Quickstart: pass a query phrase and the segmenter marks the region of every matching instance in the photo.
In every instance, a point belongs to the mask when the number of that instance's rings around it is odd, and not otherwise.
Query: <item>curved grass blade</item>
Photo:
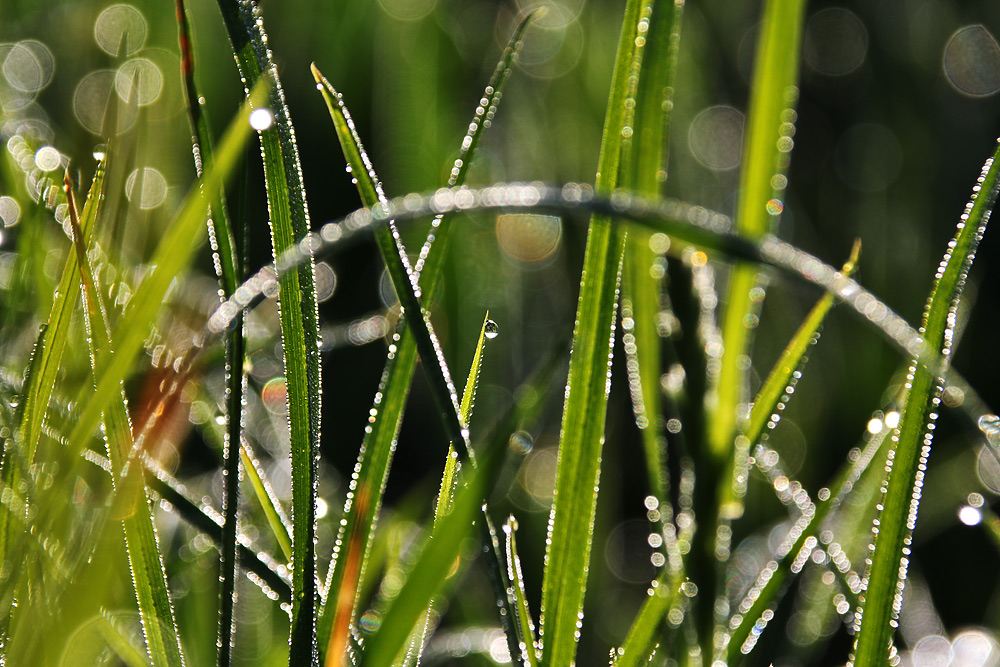
[[[929,456],[932,436],[944,383],[942,376],[950,361],[954,337],[955,315],[967,277],[996,199],[1000,180],[1000,146],[985,164],[958,226],[958,230],[941,263],[924,313],[921,331],[926,344],[942,353],[938,367],[928,368],[914,361],[909,370],[909,389],[898,433],[887,463],[888,471],[884,497],[875,530],[874,552],[861,607],[858,616],[860,625],[852,663],[867,667],[886,663],[902,597],[912,533],[915,527],[925,465]]]
[[[625,236],[607,215],[593,215],[589,226],[569,367],[558,452],[555,495],[548,526],[539,631],[543,665],[561,666],[575,662],[576,638],[581,623],[596,506],[607,403],[610,386],[610,367],[618,293]],[[607,108],[595,188],[598,193],[610,193],[619,182],[621,164],[627,164],[628,144],[622,141],[626,128],[626,99],[630,97],[630,80],[635,68],[634,45],[644,2],[630,0],[626,5]]]
[[[226,434],[223,446],[223,512],[225,517],[224,536],[221,548],[221,605],[218,642],[219,650],[217,664],[223,667],[230,664],[235,623],[235,589],[237,573],[237,512],[239,505],[239,464],[242,457],[235,452],[241,439],[244,387],[243,360],[245,343],[241,311],[228,334],[226,344]],[[213,164],[212,140],[201,106],[204,100],[198,89],[194,74],[195,66],[191,44],[190,28],[183,0],[176,0],[179,44],[186,105],[192,130],[192,142],[197,177]],[[232,296],[243,278],[243,271],[228,213],[223,186],[209,194],[211,204],[208,228],[215,268],[224,299]],[[245,240],[244,228],[240,237]]]
[[[416,344],[411,332],[405,328],[395,335],[375,400],[376,417],[367,427],[355,475],[358,490],[356,503],[353,495],[348,497],[344,512],[346,522],[342,525],[327,581],[328,598],[323,603],[318,625],[321,653],[326,652],[325,663],[330,664],[332,653],[327,652],[327,639],[338,646],[346,644],[347,621],[334,622],[335,615],[350,619],[360,578],[367,558],[360,552],[368,553],[376,518],[417,357]],[[532,14],[520,23],[502,55],[472,120],[449,179],[449,186],[462,185],[483,132],[496,112],[503,86],[508,77],[522,37]],[[451,218],[439,215],[434,220],[432,229],[422,250],[416,267],[424,302],[429,304],[439,283],[451,225]],[[335,120],[341,113],[334,111],[333,98],[318,69],[313,67]],[[352,134],[346,145],[358,144]],[[368,176],[365,170],[359,172],[359,179]],[[348,553],[339,553],[346,544]],[[344,581],[356,581],[345,587]]]
[[[397,197],[373,209],[359,209],[339,220],[328,223],[310,238],[310,255],[322,257],[346,247],[377,222],[392,218],[399,224],[413,222],[429,215],[494,211],[555,212],[569,217],[584,211],[634,222],[684,241],[716,256],[768,266],[795,280],[834,294],[856,316],[879,332],[893,347],[909,357],[915,357],[921,366],[939,368],[942,355],[925,344],[923,337],[886,304],[855,280],[847,277],[815,256],[768,234],[758,244],[726,232],[729,220],[726,216],[675,200],[651,201],[618,190],[609,196],[599,196],[586,184],[568,183],[560,187],[532,184],[499,184],[479,189],[461,188]],[[232,313],[240,308],[251,307],[260,301],[265,287],[270,285],[276,271],[272,265],[263,268],[241,286],[242,295],[228,301],[209,317],[204,332],[206,336],[218,335],[232,320]],[[993,410],[959,373],[948,367],[943,370],[948,383],[966,395],[959,411],[978,427],[979,418]],[[306,258],[302,248],[294,248],[282,256],[282,273]],[[1000,445],[987,439],[992,454],[1000,460]]]
[[[103,416],[105,435],[115,487],[115,512],[121,517],[134,589],[142,622],[148,654],[154,666],[175,667],[184,663],[179,644],[179,638],[167,587],[166,576],[160,554],[149,501],[146,495],[141,469],[133,459],[135,451],[132,439],[132,430],[122,384],[118,384]],[[101,354],[110,349],[111,341],[107,312],[100,298],[100,290],[89,264],[69,176],[67,171],[65,181],[75,248],[85,306],[85,320],[89,334],[90,351],[94,380],[97,385],[101,369],[97,362]]]
[[[289,657],[290,665],[318,665],[316,626],[318,595],[315,550],[316,524],[315,509],[320,445],[321,395],[321,360],[314,266],[312,259],[279,278],[280,317],[286,382],[288,395],[288,421],[291,443],[293,546],[293,583],[292,622]],[[219,0],[219,5],[246,92],[264,77],[273,80],[268,108],[274,121],[260,133],[274,259],[304,239],[309,231],[309,218],[294,132],[275,64],[272,59],[258,6],[248,0]]]

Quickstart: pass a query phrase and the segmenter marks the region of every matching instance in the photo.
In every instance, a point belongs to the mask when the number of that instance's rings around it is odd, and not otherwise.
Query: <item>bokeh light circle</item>
[[[551,256],[558,247],[562,232],[561,219],[555,216],[514,213],[497,216],[496,237],[501,248],[507,256],[520,262],[529,263],[538,262]]]
[[[137,196],[140,208],[149,209],[159,206],[166,198],[167,184],[162,174],[154,168],[147,167],[134,170],[128,177],[126,181],[126,194],[130,200],[134,201]]]
[[[730,106],[720,105],[701,110],[691,123],[688,134],[688,143],[692,154],[701,164],[710,169],[722,171],[732,169],[740,165],[743,136],[744,117],[741,112]]]
[[[158,98],[163,88],[163,76],[156,64],[145,58],[135,58],[125,62],[117,71],[115,79],[115,89],[122,100],[129,100],[133,92],[132,88],[134,81],[137,85],[137,92],[136,103],[141,106],[150,104]]]
[[[105,135],[105,122],[111,118],[107,115],[112,111],[112,104],[117,107],[118,119],[117,128],[109,128],[114,132],[120,132],[129,128],[134,121],[136,115],[135,108],[121,103],[115,89],[117,73],[111,70],[98,70],[87,75],[79,83],[73,96],[73,110],[78,121],[90,132],[97,135]]]
[[[991,33],[983,25],[970,25],[959,29],[950,37],[945,47],[942,62],[945,75],[950,84],[960,93],[974,97],[980,97],[990,95],[1000,90],[1000,47]]]
[[[102,50],[113,56],[126,56],[134,53],[141,49],[145,42],[147,34],[147,23],[141,12],[133,6],[125,4],[115,4],[102,11],[95,22],[94,33],[95,40]]]
[[[438,0],[379,0],[379,4],[386,13],[396,19],[406,21],[413,21],[421,19],[430,14],[434,9]]]
[[[818,11],[809,18],[804,38],[803,56],[810,67],[821,74],[829,76],[843,76],[855,71],[864,61],[868,45],[868,36],[863,22],[853,13],[845,9],[833,7]]]
[[[54,70],[54,58],[47,46],[40,42],[33,40],[26,40],[13,45],[3,59],[3,74],[9,84],[20,91],[33,94],[43,89],[51,80]]]

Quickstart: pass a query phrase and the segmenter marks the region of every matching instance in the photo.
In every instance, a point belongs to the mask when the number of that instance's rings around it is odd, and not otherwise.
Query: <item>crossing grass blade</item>
[[[376,416],[366,430],[356,470],[357,493],[348,498],[326,586],[327,598],[323,601],[318,623],[320,649],[325,665],[336,664],[342,654],[340,647],[346,646],[348,628],[353,618],[356,595],[361,588],[379,506],[417,359],[417,346],[411,331],[403,327],[390,351],[376,397]],[[508,78],[525,30],[535,12],[521,21],[504,51],[488,84],[483,98],[472,120],[449,179],[450,186],[463,184],[487,123],[487,117],[495,114],[503,87]],[[416,266],[423,302],[430,303],[440,281],[451,225],[450,216],[439,216],[435,221]],[[360,141],[356,140],[338,103],[335,92],[314,64],[313,72],[334,119],[343,148],[360,164]],[[367,169],[356,171],[363,194],[377,202],[377,193],[373,183],[362,184],[360,180],[369,178]]]
[[[129,563],[148,653],[154,667],[179,667],[184,663],[156,535],[149,500],[146,494],[141,467],[136,460],[131,426],[123,386],[119,384],[103,415],[104,430],[115,489],[113,514],[118,514],[122,521]],[[84,312],[90,339],[92,366],[95,385],[103,370],[96,362],[110,349],[111,338],[107,313],[100,296],[100,288],[91,269],[74,199],[71,181],[67,172],[65,181],[80,281],[86,307]]]
[[[836,303],[834,296],[826,292],[813,307],[779,357],[757,395],[741,436],[746,442],[745,447],[751,451],[761,438],[766,426],[792,379],[793,373],[802,366],[806,353],[815,340],[827,315]],[[766,609],[770,608],[789,576],[788,561],[798,554],[806,540],[815,534],[814,527],[822,525],[829,512],[834,509],[860,473],[851,464],[838,477],[832,494],[818,503],[814,513],[794,529],[799,533],[794,542],[778,561],[778,568],[772,568],[764,585],[760,587],[749,609],[740,611],[739,623],[731,629],[727,650],[728,664],[735,664],[740,655],[740,650],[756,623]],[[850,276],[856,270],[860,252],[860,241],[856,241],[849,258],[840,271],[843,275]]]
[[[279,311],[288,402],[288,420],[291,442],[293,547],[293,596],[289,664],[318,665],[316,630],[318,595],[315,549],[316,525],[315,509],[320,447],[321,396],[321,370],[318,309],[315,286],[314,265],[310,254],[309,260],[279,277]],[[219,0],[220,10],[247,93],[260,80],[269,78],[273,82],[268,105],[273,122],[259,133],[262,152],[274,259],[300,241],[309,233],[309,217],[294,131],[268,43],[259,8],[256,4],[234,0]]]
[[[923,316],[922,331],[924,340],[932,349],[941,351],[942,357],[938,368],[929,368],[915,362],[911,365],[908,376],[909,389],[900,424],[887,464],[888,470],[884,496],[875,531],[874,552],[860,611],[860,624],[852,664],[866,667],[884,664],[887,660],[902,598],[913,530],[915,526],[923,479],[944,382],[941,376],[948,367],[954,341],[956,313],[972,262],[996,200],[1000,177],[1000,146],[987,162],[973,190],[972,198],[961,217],[955,237],[949,244],[940,266]]]
[[[274,536],[285,557],[286,561],[291,561],[292,555],[291,530],[283,511],[269,484],[263,474],[263,470],[253,453],[249,444],[244,438],[240,440],[240,455],[243,465],[243,469],[252,486]]]
[[[542,648],[541,664],[555,667],[573,663],[583,608],[595,516],[608,393],[610,388],[610,368],[624,235],[607,215],[592,216],[587,239],[567,382],[557,463],[556,486],[546,544],[539,637]],[[634,66],[633,49],[643,3],[633,0],[626,5],[605,119],[595,190],[602,195],[617,187],[622,156],[629,81]]]
[[[213,509],[202,506],[190,497],[186,488],[159,465],[145,457],[144,464],[148,472],[146,479],[147,487],[168,503],[184,521],[219,545],[223,543],[223,519]],[[279,573],[277,559],[266,553],[257,551],[242,542],[237,543],[237,554],[243,569],[253,575],[251,579],[261,587],[275,593],[282,602],[291,602],[291,591],[288,581]]]

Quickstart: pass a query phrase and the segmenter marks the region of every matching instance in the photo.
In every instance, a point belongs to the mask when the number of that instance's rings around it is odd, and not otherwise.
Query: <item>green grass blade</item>
[[[538,651],[538,643],[535,633],[535,625],[528,604],[520,559],[518,554],[515,535],[517,528],[517,521],[511,516],[504,525],[507,571],[507,578],[514,597],[514,603],[515,627],[519,644],[518,649],[523,664],[529,667],[537,667],[539,658]]]
[[[347,499],[342,526],[327,580],[328,597],[323,603],[318,623],[321,654],[325,653],[324,662],[330,665],[331,655],[341,656],[340,650],[329,652],[328,646],[346,647],[348,629],[364,569],[382,494],[417,358],[416,344],[411,332],[405,328],[398,333],[390,350],[376,397],[376,416],[366,429],[355,475],[358,490]],[[463,183],[484,130],[488,127],[487,116],[495,114],[503,86],[508,77],[522,37],[530,18],[530,14],[519,25],[501,57],[484,95],[470,125],[449,178],[449,185],[455,186]],[[416,269],[420,274],[420,285],[425,304],[431,301],[439,284],[451,227],[451,216],[438,216],[421,253]],[[331,112],[335,106],[329,89],[318,75]],[[347,149],[355,142],[352,136]]]
[[[241,439],[240,454],[243,464],[243,468],[252,486],[277,542],[285,557],[286,561],[291,561],[292,555],[291,530],[286,517],[270,485],[263,474],[263,468],[253,453],[249,444],[245,439]]]
[[[987,161],[960,222],[954,240],[950,243],[940,266],[923,318],[922,332],[925,343],[943,355],[938,368],[929,368],[914,362],[909,371],[909,389],[898,433],[887,465],[890,469],[876,531],[873,555],[860,615],[860,623],[853,663],[864,667],[880,665],[886,662],[901,602],[912,533],[915,526],[924,470],[930,451],[930,444],[944,382],[940,377],[949,364],[954,337],[955,315],[968,274],[994,204],[1000,179],[1000,147],[991,159]]]
[[[80,295],[78,256],[73,250],[68,254],[47,321],[40,332],[32,356],[31,369],[22,396],[18,449],[5,452],[2,463],[2,476],[6,488],[19,489],[22,470],[32,464],[48,406],[70,333],[71,319]],[[79,223],[85,244],[89,241],[104,186],[105,164],[102,160],[98,165]],[[0,504],[0,562],[5,559],[8,541],[11,537],[10,508],[7,504]]]
[[[149,274],[135,292],[123,317],[115,331],[110,349],[102,353],[97,366],[102,369],[93,398],[82,397],[75,403],[84,406],[67,440],[73,452],[81,452],[97,426],[102,412],[114,397],[114,391],[130,371],[134,359],[148,335],[149,328],[159,314],[164,297],[171,283],[188,263],[204,237],[204,218],[207,206],[201,193],[219,187],[238,161],[251,130],[248,120],[249,110],[245,105],[227,131],[214,166],[199,183],[193,185],[178,215],[162,237],[150,263],[157,269]],[[259,104],[268,84],[263,83],[251,95]]]
[[[454,444],[450,442],[447,454],[438,495],[435,502],[431,535],[436,535],[441,528],[442,521],[452,509],[458,481],[458,476],[461,466]],[[497,325],[490,320],[487,313],[484,319],[465,387],[459,411],[459,420],[464,427],[468,428],[473,408],[483,356],[485,341],[496,337]],[[415,632],[411,644],[410,656],[418,664],[427,639],[433,603],[433,599],[421,625]],[[499,567],[494,559],[490,559],[491,563],[488,567]],[[506,591],[506,586],[502,586],[498,592],[503,596]],[[495,533],[490,524],[488,531],[492,537]],[[491,576],[491,581],[498,581],[497,577]],[[489,522],[488,516],[484,514],[485,520]]]
[[[438,594],[464,542],[470,534],[476,514],[480,509],[484,498],[502,465],[510,434],[535,417],[542,406],[542,398],[555,369],[555,363],[550,363],[526,384],[536,390],[523,393],[528,398],[508,411],[485,440],[485,446],[481,448],[478,466],[466,466],[466,474],[454,500],[452,511],[443,518],[438,531],[426,543],[414,567],[409,573],[402,589],[385,613],[378,631],[367,640],[361,664],[370,667],[391,665],[405,645],[412,629],[434,595]]]
[[[427,311],[422,307],[420,288],[417,277],[410,265],[398,231],[390,220],[375,227],[374,234],[389,276],[401,305],[408,329],[413,337],[419,354],[424,363],[435,404],[442,416],[446,434],[453,443],[462,442],[470,458],[471,452],[468,447],[466,430],[460,419],[457,393]],[[352,120],[341,97],[313,64],[313,73],[333,120],[342,149],[364,205],[371,207],[387,201],[372,165],[363,147]]]
[[[828,292],[822,296],[814,306],[792,338],[773,367],[753,402],[753,406],[742,434],[749,442],[750,447],[756,444],[790,381],[792,374],[801,364],[802,360],[819,331],[826,316],[836,302],[834,296]],[[850,276],[856,270],[861,248],[860,240],[856,240],[849,258],[840,271],[843,276]]]
[[[775,188],[774,181],[780,183],[786,169],[792,140],[788,135],[793,126],[800,45],[803,28],[804,0],[768,0],[765,6],[755,62],[741,175],[740,194],[736,219],[737,229],[742,236],[756,240],[766,234],[775,215],[770,211],[780,211],[781,188]],[[757,268],[738,262],[733,268],[728,285],[726,306],[722,317],[723,355],[717,387],[717,408],[709,426],[708,443],[712,456],[720,463],[731,453],[736,432],[739,404],[743,400],[744,382],[739,359],[747,353],[750,343],[750,331],[744,323],[746,315],[755,307],[748,294],[757,283]]]
[[[643,441],[650,492],[663,502],[667,491],[665,448],[661,425],[660,354],[660,337],[657,331],[656,317],[660,309],[660,280],[650,273],[657,256],[650,247],[651,231],[633,227],[626,245],[622,309],[625,350],[636,363],[636,372],[628,374],[636,419]],[[645,47],[636,97],[640,106],[635,110],[634,135],[642,138],[633,151],[634,165],[628,174],[631,182],[621,184],[653,198],[660,195],[666,172],[667,139],[669,132],[672,87],[675,75],[682,3],[660,3],[649,6],[648,27],[645,36]]]
[[[235,620],[235,591],[237,571],[237,512],[239,504],[239,464],[242,457],[236,453],[241,439],[243,392],[243,362],[245,341],[242,321],[243,315],[241,310],[228,333],[226,343],[226,436],[223,447],[223,510],[225,518],[224,537],[221,550],[221,607],[218,644],[219,648],[217,664],[223,667],[230,664]],[[192,144],[198,178],[213,164],[212,139],[201,106],[204,101],[195,79],[195,65],[191,44],[190,28],[183,0],[176,0],[179,46],[186,104],[192,131]],[[208,227],[215,268],[224,297],[232,296],[243,278],[242,264],[236,249],[236,243],[229,217],[224,188],[209,193],[211,205]],[[245,228],[240,238],[245,239]]]
[[[581,621],[593,532],[608,393],[610,365],[624,235],[606,214],[592,216],[586,246],[559,443],[555,497],[550,516],[543,580],[539,640],[542,645],[542,664],[557,667],[575,662],[576,638]],[[622,154],[629,81],[634,65],[633,50],[642,3],[632,0],[626,6],[606,114],[595,191],[610,193],[618,183]]]
[[[624,642],[617,652],[613,663],[614,667],[638,667],[647,664],[656,644],[656,638],[663,624],[663,620],[670,609],[677,605],[680,595],[680,584],[676,576],[665,570],[659,578],[654,581],[644,602],[631,626]]]
[[[157,542],[149,500],[145,491],[141,468],[133,458],[135,453],[132,437],[132,429],[122,384],[118,384],[103,416],[105,435],[115,487],[114,511],[122,518],[127,553],[148,652],[154,666],[175,667],[183,665],[178,634],[167,587],[166,576]],[[73,229],[74,244],[85,303],[85,319],[90,336],[89,340],[95,385],[102,372],[97,360],[112,345],[107,314],[100,297],[100,289],[89,263],[73,197],[71,183],[67,172],[66,188],[69,199],[69,214]]]
[[[313,261],[309,261],[279,277],[280,318],[288,401],[288,422],[291,440],[293,547],[293,583],[292,620],[289,659],[291,665],[317,665],[316,620],[318,596],[315,549],[316,522],[315,513],[317,475],[320,451],[321,377],[318,316]],[[219,5],[241,76],[248,91],[262,78],[273,79],[269,107],[274,122],[260,133],[274,259],[302,240],[310,230],[299,157],[290,118],[257,4],[233,0],[219,0]]]

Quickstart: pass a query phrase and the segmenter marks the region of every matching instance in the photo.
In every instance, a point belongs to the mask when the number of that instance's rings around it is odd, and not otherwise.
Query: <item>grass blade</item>
[[[291,439],[293,549],[293,581],[292,624],[289,657],[290,665],[317,665],[316,620],[318,596],[315,549],[316,523],[315,511],[318,462],[320,454],[321,372],[318,317],[313,260],[309,261],[279,277],[280,320],[288,401],[288,422]],[[219,0],[219,5],[246,92],[264,77],[273,80],[269,104],[272,123],[260,132],[274,259],[302,240],[309,231],[309,221],[299,157],[291,121],[257,4],[233,0]]]
[[[427,312],[421,304],[421,292],[418,278],[410,264],[399,234],[392,219],[383,224],[377,225],[374,230],[375,239],[406,319],[407,327],[414,339],[418,353],[423,360],[436,406],[442,417],[447,435],[452,442],[462,442],[465,450],[471,456],[464,427],[459,416],[457,393]],[[333,120],[342,149],[364,205],[373,206],[387,201],[369,158],[363,147],[352,120],[341,97],[324,78],[314,64],[313,73]]]
[[[555,495],[550,517],[546,547],[539,632],[543,665],[561,666],[575,662],[576,638],[581,622],[593,531],[608,392],[610,388],[610,366],[624,236],[607,215],[592,216],[587,240],[573,340],[558,453]],[[595,190],[607,194],[617,186],[622,158],[626,102],[633,65],[633,50],[642,3],[632,0],[626,5],[605,119]]]
[[[160,555],[149,501],[145,491],[141,468],[133,458],[135,453],[132,438],[132,431],[123,386],[119,384],[103,416],[107,446],[112,466],[112,476],[115,486],[115,510],[122,518],[128,558],[148,652],[154,666],[173,667],[183,665],[178,634],[167,587],[166,575]],[[110,348],[111,340],[107,312],[100,298],[100,290],[90,266],[74,200],[70,178],[67,172],[65,181],[80,279],[85,303],[85,321],[88,329],[94,381],[97,385],[101,369],[96,360]]]
[[[757,240],[766,234],[781,208],[781,189],[774,187],[773,182],[782,183],[792,142],[789,135],[798,93],[796,85],[805,0],[778,1],[768,0],[764,9],[764,16],[757,48],[741,175],[740,196],[736,219],[738,233],[747,238]],[[727,291],[727,303],[722,320],[724,348],[717,388],[718,406],[709,426],[708,445],[717,466],[731,453],[736,432],[738,410],[744,385],[738,361],[749,349],[750,331],[744,324],[745,316],[755,307],[748,294],[757,282],[757,268],[738,262],[733,268]]]
[[[912,532],[915,526],[923,479],[944,382],[941,378],[949,363],[953,342],[956,312],[966,280],[995,201],[1000,180],[1000,147],[993,157],[987,161],[960,222],[954,240],[950,243],[940,266],[924,313],[922,330],[924,342],[943,355],[938,368],[928,368],[914,361],[909,370],[909,389],[899,429],[887,463],[888,472],[881,512],[878,519],[872,559],[859,616],[860,625],[852,664],[864,666],[880,665],[886,662],[901,603]]]
[[[537,667],[539,658],[538,643],[535,633],[535,625],[528,604],[520,560],[517,549],[515,535],[517,528],[517,521],[511,516],[504,524],[507,570],[507,578],[514,597],[514,623],[519,644],[518,648],[522,663],[529,667]]]
[[[72,251],[68,254],[48,318],[40,332],[32,354],[31,370],[22,393],[22,402],[20,410],[20,438],[16,449],[5,452],[2,463],[2,476],[5,487],[9,489],[19,489],[22,471],[32,464],[47,410],[70,332],[72,315],[80,295],[78,255]],[[85,245],[89,241],[104,186],[105,164],[102,160],[98,165],[79,223]],[[0,506],[0,562],[6,558],[11,529],[20,533],[20,528],[10,522],[10,506],[5,503]]]
[[[413,334],[404,327],[391,347],[375,401],[376,416],[366,429],[355,477],[357,493],[348,497],[344,512],[346,522],[342,525],[327,581],[328,598],[323,604],[318,624],[321,653],[325,653],[324,664],[331,664],[331,655],[341,656],[340,650],[328,651],[327,640],[334,646],[345,646],[347,633],[367,556],[370,546],[379,505],[417,358],[417,350]],[[521,39],[530,19],[530,14],[519,25],[503,53],[470,126],[449,179],[450,186],[463,184],[483,132],[488,127],[487,116],[495,114],[503,86],[507,79]],[[439,283],[451,227],[451,217],[437,216],[416,268],[424,301],[430,303]],[[322,76],[314,65],[313,70],[336,123],[342,114]],[[348,131],[341,144],[359,160],[358,142]],[[369,197],[376,193],[374,187],[365,186]],[[368,177],[366,169],[357,173],[359,178]],[[341,125],[339,132],[351,129]],[[347,545],[348,553],[339,553]]]
[[[245,439],[241,438],[240,456],[243,463],[243,469],[246,473],[279,546],[287,561],[291,561],[292,553],[291,531],[288,520],[283,511],[270,485],[263,474],[263,468],[254,455],[249,444]]]
[[[201,193],[218,187],[232,170],[240,156],[251,129],[247,120],[249,112],[245,106],[225,134],[214,168],[207,171],[204,178],[192,187],[178,215],[163,236],[149,264],[156,266],[156,270],[149,274],[136,291],[129,303],[129,307],[115,331],[110,348],[102,353],[97,366],[102,369],[93,398],[75,401],[79,405],[85,406],[81,411],[68,438],[72,452],[81,452],[97,425],[102,412],[114,396],[114,388],[118,386],[132,367],[132,363],[148,334],[150,326],[159,314],[164,295],[175,277],[186,265],[203,238],[204,217],[207,207]],[[259,104],[267,84],[263,83],[252,95]]]
[[[239,464],[242,457],[236,453],[241,437],[244,385],[243,362],[245,343],[241,310],[228,333],[226,343],[226,434],[223,446],[223,490],[224,536],[220,551],[221,580],[218,665],[224,667],[230,664],[235,622],[235,591],[237,572],[237,512],[239,504]],[[201,106],[204,100],[198,89],[194,74],[195,67],[189,26],[183,0],[176,0],[179,44],[186,105],[193,135],[192,140],[197,176],[201,178],[204,170],[213,164],[212,140]],[[208,228],[215,266],[223,298],[232,296],[244,276],[226,204],[224,188],[220,187],[210,194],[211,204]],[[244,228],[240,237],[245,240]]]
[[[501,467],[510,435],[535,417],[541,408],[546,387],[554,374],[555,363],[548,363],[527,385],[536,390],[522,393],[527,399],[509,410],[485,439],[485,446],[478,448],[480,455],[477,467],[467,466],[464,478],[454,500],[452,511],[443,518],[436,534],[426,542],[416,564],[407,576],[406,582],[398,595],[384,614],[378,631],[367,640],[362,662],[367,667],[387,666],[392,664],[405,644],[413,627],[434,595],[438,594],[465,540],[469,535],[476,514],[481,508],[485,496]]]

